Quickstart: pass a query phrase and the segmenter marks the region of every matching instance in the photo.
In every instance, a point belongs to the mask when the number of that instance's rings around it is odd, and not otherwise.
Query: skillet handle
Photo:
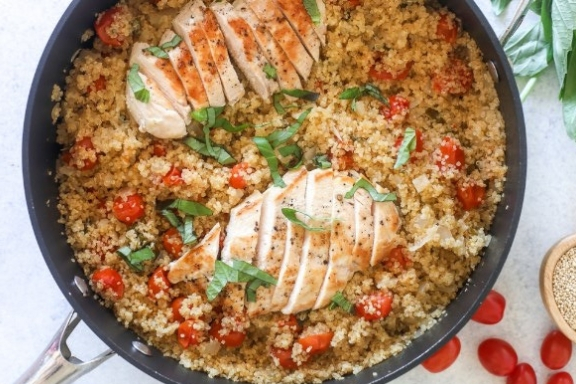
[[[79,317],[73,310],[63,324],[54,336],[50,343],[43,353],[33,364],[14,384],[66,384],[71,383],[80,377],[89,372],[104,362],[116,354],[109,349],[90,361],[84,362],[72,355],[66,343],[67,339],[80,321]]]

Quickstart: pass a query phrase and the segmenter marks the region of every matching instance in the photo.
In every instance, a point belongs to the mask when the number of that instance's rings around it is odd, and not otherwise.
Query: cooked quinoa
[[[155,46],[186,0],[122,0],[123,19],[115,21],[118,32],[128,36],[119,47],[111,47],[95,37],[92,49],[83,49],[74,61],[63,92],[55,90],[58,142],[64,147],[57,173],[60,186],[59,207],[70,245],[103,304],[113,310],[119,322],[186,367],[235,380],[257,383],[294,383],[317,382],[357,372],[401,352],[414,336],[431,327],[480,261],[482,250],[490,240],[489,228],[501,195],[506,172],[504,124],[494,86],[478,47],[447,10],[424,0],[361,0],[326,0],[327,43],[304,88],[321,94],[316,103],[288,100],[297,107],[280,116],[269,100],[263,100],[250,90],[237,104],[224,110],[224,115],[234,124],[249,123],[251,127],[237,134],[214,128],[210,139],[227,149],[236,160],[247,164],[244,189],[230,187],[231,166],[225,166],[192,150],[180,140],[161,140],[140,131],[126,110],[125,90],[131,44],[139,40]],[[357,169],[373,183],[397,194],[405,259],[389,261],[355,274],[342,294],[352,303],[361,302],[365,296],[377,291],[387,292],[393,296],[391,314],[377,321],[369,321],[353,313],[327,308],[297,313],[298,325],[281,326],[288,316],[277,313],[252,318],[220,319],[222,329],[247,333],[245,341],[237,348],[222,347],[208,332],[218,317],[221,297],[210,303],[200,283],[180,282],[151,297],[148,286],[153,271],[173,261],[160,238],[171,226],[157,208],[166,200],[181,199],[202,203],[213,211],[213,216],[194,218],[194,230],[200,239],[218,222],[225,229],[231,209],[256,190],[264,191],[272,184],[267,162],[251,139],[289,126],[304,108],[313,109],[293,139],[304,151],[304,166],[311,167],[314,155],[327,155],[336,170]],[[393,111],[375,98],[364,96],[354,102],[338,99],[343,90],[371,83],[378,87],[389,101],[399,97],[409,101],[409,107]],[[183,297],[182,317],[198,319],[193,327],[200,336],[200,345],[183,348],[176,339],[180,322],[174,319],[171,302]],[[114,199],[130,193],[143,197],[144,215],[132,224],[123,223],[114,216]],[[394,170],[400,139],[408,126],[422,133],[421,147],[411,153],[409,162]],[[116,251],[125,245],[135,250],[149,245],[157,257],[144,263],[142,272],[133,271]],[[333,332],[329,350],[310,358],[295,340],[310,334]],[[119,297],[90,277],[107,266],[120,274],[125,288]],[[440,147],[447,136],[463,149],[466,163],[456,167],[443,163]],[[468,186],[478,186],[485,190],[480,206],[465,210],[456,190]],[[284,369],[270,353],[272,348],[291,349],[297,369]],[[459,29],[456,36],[443,38],[438,25],[447,22]],[[166,176],[174,167],[181,171],[179,183],[166,182]],[[186,244],[182,253],[193,247]]]

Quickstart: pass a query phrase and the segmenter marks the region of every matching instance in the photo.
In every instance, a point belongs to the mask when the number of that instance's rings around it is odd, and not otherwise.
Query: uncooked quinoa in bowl
[[[145,341],[192,370],[252,383],[294,383],[317,382],[358,372],[402,351],[409,342],[434,324],[481,259],[482,250],[490,241],[489,228],[501,196],[506,173],[504,124],[493,82],[478,48],[451,12],[431,1],[419,0],[238,0],[233,3],[178,0],[127,0],[95,16],[94,28],[82,36],[94,43],[75,57],[64,88],[55,87],[53,117],[62,151],[58,164],[59,208],[69,242],[101,303],[111,309],[123,325],[136,331]]]

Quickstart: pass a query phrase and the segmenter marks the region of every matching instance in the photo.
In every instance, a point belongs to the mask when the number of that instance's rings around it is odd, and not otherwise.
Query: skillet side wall
[[[26,197],[32,225],[44,259],[63,294],[85,323],[111,348],[132,364],[159,380],[174,384],[187,382],[223,384],[231,382],[224,379],[211,379],[202,373],[192,372],[182,367],[174,359],[163,357],[156,349],[152,357],[145,356],[134,350],[131,343],[138,337],[117,322],[113,314],[91,297],[84,297],[73,285],[74,276],[84,277],[81,267],[72,262],[73,254],[65,239],[63,226],[57,223],[59,216],[57,206],[58,187],[54,180],[56,162],[60,149],[55,140],[55,131],[52,127],[50,95],[54,84],[63,86],[66,73],[62,70],[70,67],[70,59],[81,46],[80,37],[86,29],[93,25],[95,14],[113,5],[115,0],[88,1],[74,0],[68,8],[55,29],[40,60],[32,85],[25,118],[23,140],[23,172]],[[520,215],[526,178],[526,137],[521,105],[514,78],[506,58],[490,26],[472,0],[442,0],[461,19],[465,28],[477,42],[486,60],[494,61],[500,75],[500,81],[496,86],[501,102],[501,110],[506,124],[508,172],[503,201],[499,205],[491,231],[493,237],[481,263],[473,273],[469,283],[447,309],[447,314],[437,325],[417,339],[401,354],[337,383],[383,383],[399,376],[421,362],[461,329],[475,311],[495,282],[510,250]]]

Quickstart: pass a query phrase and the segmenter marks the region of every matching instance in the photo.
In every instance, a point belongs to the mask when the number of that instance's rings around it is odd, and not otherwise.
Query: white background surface
[[[68,4],[68,0],[31,0],[3,1],[0,7],[0,124],[2,130],[0,147],[0,383],[10,383],[17,379],[42,351],[71,309],[54,282],[40,254],[29,222],[21,177],[21,143],[23,119],[27,97],[36,66],[48,37]],[[396,380],[395,384],[437,383],[454,384],[505,383],[505,379],[493,376],[484,371],[476,358],[476,348],[483,339],[493,336],[506,338],[516,348],[520,361],[532,363],[540,383],[545,383],[550,373],[540,362],[539,350],[542,339],[553,326],[540,300],[538,284],[538,273],[541,260],[549,247],[563,236],[576,232],[576,176],[576,144],[567,137],[562,123],[560,105],[557,100],[558,86],[555,73],[549,69],[540,79],[535,89],[525,104],[525,114],[528,136],[528,176],[524,207],[517,235],[506,265],[495,287],[507,297],[508,305],[504,321],[494,326],[486,326],[471,322],[459,334],[462,341],[462,352],[456,363],[445,372],[433,375],[418,367]],[[158,383],[118,357],[115,357],[77,382],[82,384],[119,383]],[[86,326],[80,326],[70,341],[73,352],[85,360],[106,348]],[[505,17],[491,20],[497,30],[501,29]],[[489,0],[476,0],[489,13]],[[567,369],[576,376],[575,357]]]

